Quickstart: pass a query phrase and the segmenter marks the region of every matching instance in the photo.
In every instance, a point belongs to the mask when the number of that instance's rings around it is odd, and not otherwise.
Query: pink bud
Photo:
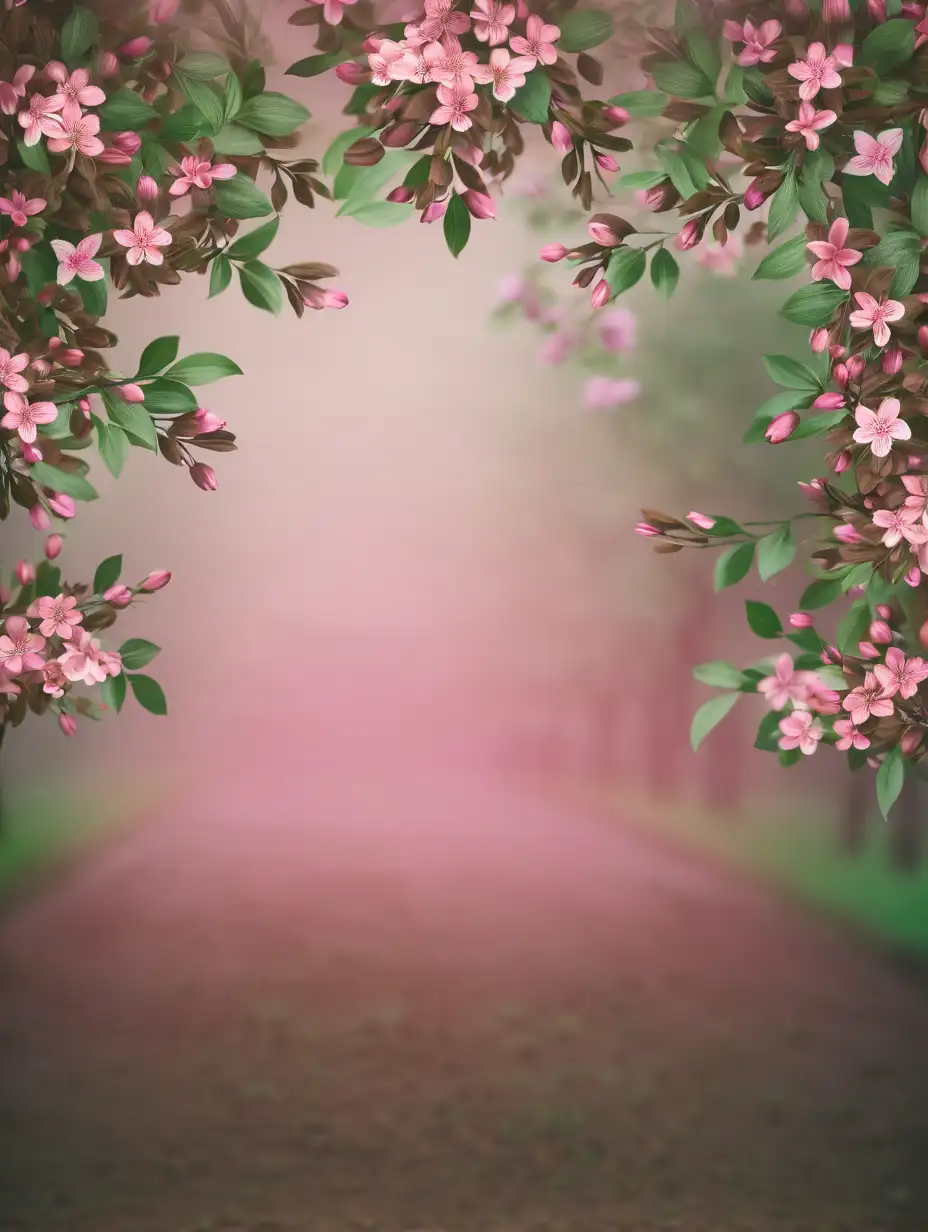
[[[102,598],[116,608],[125,608],[132,602],[132,593],[126,585],[122,584],[117,584],[104,591]]]
[[[491,197],[484,193],[468,188],[461,196],[462,200],[473,217],[479,220],[496,219],[495,203]]]
[[[842,360],[846,354],[846,348],[839,343],[832,343],[829,348],[829,355],[834,360]]]
[[[49,498],[49,506],[56,515],[64,519],[69,519],[75,516],[77,507],[74,498],[68,495],[61,493],[53,493]]]
[[[843,42],[835,45],[832,54],[839,64],[845,67],[852,67],[854,58],[854,49],[853,44]]]
[[[902,349],[898,347],[891,347],[884,351],[881,362],[882,371],[886,374],[893,375],[897,374],[902,368],[904,357]]]
[[[862,541],[862,537],[853,525],[849,523],[845,523],[837,526],[834,530],[834,536],[838,541],[848,545],[858,543]]]
[[[839,665],[843,662],[843,655],[835,645],[829,645],[822,653],[820,657],[823,663]]]
[[[147,54],[151,49],[153,45],[151,38],[147,36],[137,36],[122,44],[118,49],[119,53],[125,57],[131,59],[139,58]]]
[[[876,615],[883,620],[888,621],[891,619],[891,607],[886,604],[881,604],[876,607]]]
[[[864,597],[866,593],[866,588],[860,584],[853,586],[847,591],[848,595],[851,599],[855,599]]]
[[[852,21],[852,12],[849,0],[823,0],[821,8],[822,16],[825,22],[836,24]]]
[[[149,17],[152,24],[161,24],[166,22],[176,15],[180,7],[180,0],[154,0],[149,9]]]
[[[858,645],[858,652],[860,657],[864,659],[871,660],[877,659],[881,657],[881,652],[872,642],[866,641],[861,641]]]
[[[904,733],[900,741],[900,748],[904,756],[910,756],[918,749],[922,742],[924,733],[921,728],[915,727],[910,727]]]
[[[592,290],[591,297],[591,304],[594,309],[602,308],[609,303],[611,296],[610,287],[605,279],[601,279]]]
[[[573,150],[574,146],[574,140],[568,128],[561,121],[555,121],[552,125],[550,139],[553,146],[558,152],[566,154]]]
[[[157,199],[159,195],[159,188],[155,179],[148,175],[144,175],[139,178],[136,188],[136,196],[139,201],[149,202]]]
[[[336,289],[326,289],[323,294],[323,307],[336,310],[345,308],[350,302],[347,294],[340,290]]]
[[[688,250],[696,246],[700,241],[702,230],[702,226],[699,220],[691,219],[684,226],[675,240],[675,246],[680,250]]]
[[[214,491],[218,489],[218,478],[214,469],[206,464],[197,462],[190,466],[189,472],[192,480],[199,488],[205,491]]]
[[[132,404],[144,402],[144,390],[138,385],[134,383],[127,383],[116,387],[115,392],[124,402]]]
[[[852,381],[859,381],[865,370],[866,366],[866,359],[861,355],[854,355],[847,358],[846,365],[849,376]]]
[[[646,522],[638,522],[635,527],[635,533],[645,537],[659,537],[663,534],[659,529]]]
[[[354,61],[347,61],[336,66],[334,71],[339,80],[353,87],[370,81],[371,77],[370,71],[361,64]]]
[[[712,529],[715,525],[716,519],[696,511],[691,511],[686,515],[687,519],[701,529],[707,531]]]
[[[631,118],[630,113],[624,108],[617,106],[607,106],[602,113],[603,118],[607,120],[613,127],[619,127],[629,122]]]
[[[812,627],[814,623],[814,618],[809,612],[798,611],[791,614],[789,618],[789,622],[792,627],[799,629],[803,629]]]
[[[0,607],[6,605],[11,597],[11,592],[4,586],[0,585]]]
[[[371,34],[362,42],[362,51],[368,54],[373,54],[378,51],[383,41],[382,37],[376,34]]]
[[[919,346],[924,350],[928,350],[928,325],[923,325],[918,328],[917,337]]]
[[[65,713],[59,714],[59,727],[65,736],[72,737],[76,734],[77,728],[77,722],[73,715]]]
[[[852,463],[853,459],[851,454],[848,450],[844,450],[837,455],[833,465],[833,469],[836,474],[842,474]]]
[[[620,169],[617,161],[613,156],[599,152],[594,152],[594,159],[599,168],[604,171],[612,173],[616,172]]]
[[[37,503],[29,509],[29,518],[32,525],[37,531],[45,531],[51,528],[51,520],[48,514],[42,505]]]
[[[785,441],[794,433],[800,422],[800,417],[796,411],[786,411],[775,416],[765,431],[765,437],[771,443],[777,444]]]
[[[127,130],[118,133],[114,136],[113,141],[114,146],[118,149],[133,156],[138,153],[141,148],[141,139],[138,134],[131,130]]]
[[[51,365],[45,360],[40,358],[32,361],[31,366],[37,377],[42,379],[48,375],[51,369]]]
[[[78,402],[78,407],[87,419],[90,417],[92,407],[89,399],[83,396]]]
[[[871,623],[869,631],[869,638],[871,642],[880,645],[892,645],[893,637],[892,631],[888,623],[884,620],[876,620]]]
[[[205,408],[198,408],[195,414],[197,434],[207,434],[225,429],[227,426],[227,421],[221,418]]]
[[[842,408],[846,406],[846,400],[844,396],[837,392],[825,392],[817,397],[813,403],[813,408],[823,410],[834,410]]]
[[[822,353],[827,349],[829,336],[827,328],[821,327],[812,332],[810,340],[810,347],[814,353]]]
[[[61,338],[56,336],[54,336],[48,340],[47,344],[49,352],[55,352],[61,348],[63,344]]]
[[[420,219],[420,223],[431,223],[443,217],[447,208],[447,201],[436,201],[429,204],[422,212]]]
[[[35,566],[30,562],[24,560],[20,560],[15,567],[15,575],[20,584],[24,586],[30,584],[35,581],[36,575]]]
[[[756,179],[747,189],[744,195],[743,202],[746,210],[751,211],[758,209],[764,202],[768,194]]]
[[[567,255],[568,250],[563,244],[555,243],[549,243],[541,248],[539,255],[541,259],[546,262],[553,263],[560,261]]]
[[[60,535],[56,534],[52,534],[46,539],[45,548],[45,555],[47,559],[52,560],[56,559],[62,550],[63,541]]]
[[[97,70],[100,77],[105,79],[117,75],[120,71],[120,64],[116,55],[110,51],[104,51],[99,54],[97,65]]]
[[[27,463],[42,462],[43,456],[41,449],[34,443],[22,442],[22,455]]]
[[[905,575],[904,580],[907,585],[911,588],[917,588],[921,582],[921,569],[917,566],[912,566]]]
[[[110,147],[103,150],[97,157],[98,161],[109,166],[129,166],[132,160],[130,155],[126,152],[115,148]]]
[[[833,378],[837,384],[844,388],[849,384],[849,372],[847,366],[842,362],[834,365],[832,373]]]
[[[58,357],[59,363],[65,366],[77,367],[84,361],[84,354],[83,350],[76,348],[67,348],[59,353]]]
[[[400,203],[404,204],[412,201],[415,195],[412,189],[404,186],[399,186],[391,191],[387,196],[385,200],[395,203]]]
[[[30,250],[31,246],[31,241],[26,237],[18,237],[12,241],[12,245],[18,253],[23,253]]]
[[[159,590],[168,584],[172,575],[170,571],[162,570],[157,570],[150,573],[140,584],[139,589],[148,592],[153,592]]]
[[[600,221],[589,221],[587,226],[588,233],[593,241],[602,246],[607,247],[617,246],[621,244],[623,238],[607,223]]]

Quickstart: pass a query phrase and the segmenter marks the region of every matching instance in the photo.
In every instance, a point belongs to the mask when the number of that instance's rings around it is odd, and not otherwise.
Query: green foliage
[[[118,554],[107,558],[99,564],[95,572],[93,582],[93,594],[100,595],[114,585],[119,579],[122,570],[123,560],[122,554]]]
[[[693,669],[692,674],[696,680],[711,686],[726,689],[739,689],[744,682],[744,674],[732,664],[726,661],[712,661],[698,666]]]
[[[547,74],[540,70],[540,65],[526,75],[525,84],[516,90],[515,94],[508,105],[517,115],[521,115],[525,120],[540,125],[547,121],[551,97],[551,83]]]
[[[144,639],[134,638],[126,641],[119,648],[119,653],[122,659],[123,667],[131,671],[146,666],[160,653],[160,647],[153,643]]]
[[[615,248],[606,268],[606,279],[614,295],[618,295],[634,286],[643,276],[648,261],[644,250],[622,246]]]
[[[67,66],[72,70],[78,66],[96,39],[99,31],[99,24],[93,13],[87,8],[79,6],[72,10],[62,26],[61,35],[61,55]]]
[[[763,356],[763,361],[769,375],[774,382],[791,390],[817,394],[822,391],[822,382],[814,371],[807,365],[788,356],[775,354]],[[792,409],[790,406],[781,409]]]
[[[558,43],[558,50],[562,52],[577,53],[589,50],[605,42],[611,37],[613,26],[612,19],[608,14],[591,9],[574,9],[558,18],[561,33]]]
[[[757,546],[757,561],[758,573],[762,581],[766,581],[789,566],[796,557],[796,545],[790,522],[784,522],[778,529],[760,540]]]
[[[140,674],[132,674],[127,676],[134,695],[139,704],[150,713],[163,716],[167,714],[167,704],[165,696],[160,684],[149,676]]]
[[[651,280],[660,295],[667,300],[671,297],[678,283],[680,274],[679,264],[674,257],[665,247],[661,247],[655,253],[651,261]]]
[[[216,353],[205,352],[192,354],[174,364],[166,373],[166,378],[192,386],[202,386],[232,376],[242,375],[242,371],[236,363],[226,356]]]
[[[91,484],[82,475],[56,467],[44,462],[34,462],[31,467],[31,475],[37,483],[81,501],[97,500],[98,494]]]
[[[252,231],[236,239],[225,251],[224,256],[231,260],[248,261],[260,256],[271,244],[276,237],[279,227],[279,218],[275,217]]]
[[[253,260],[239,268],[240,285],[245,298],[255,306],[278,315],[282,310],[284,305],[284,291],[279,279],[273,270],[258,260]]]
[[[160,373],[175,360],[179,349],[179,336],[174,335],[161,337],[148,344],[142,354],[136,375],[137,378],[146,378],[154,376]]]
[[[746,604],[746,613],[748,625],[754,634],[765,639],[773,639],[782,635],[783,631],[780,619],[773,608],[764,603],[748,600]]]
[[[913,57],[915,50],[915,33],[914,24],[908,20],[893,19],[875,27],[866,37],[856,58],[856,63],[872,68],[878,76],[883,77]]]
[[[695,752],[706,737],[726,716],[732,709],[740,697],[740,693],[736,692],[722,694],[710,699],[699,708],[693,718],[690,731],[690,739],[691,747]]]
[[[309,118],[309,112],[302,104],[280,93],[272,92],[265,92],[244,101],[236,116],[237,123],[244,127],[272,137],[280,137],[287,136],[305,123]]]
[[[825,281],[800,288],[790,296],[781,309],[781,315],[791,322],[811,328],[829,324],[836,310],[849,299],[849,294],[833,284]]]
[[[275,212],[273,206],[264,192],[250,179],[238,172],[233,178],[218,183],[215,187],[217,209],[227,217],[241,220],[264,217]]]
[[[807,244],[805,234],[801,234],[769,251],[762,261],[753,275],[753,279],[784,279],[793,277],[802,272],[807,266],[806,256]]]
[[[877,800],[884,819],[888,819],[889,814],[903,788],[907,766],[900,749],[897,745],[887,753],[876,777]]]
[[[716,593],[743,580],[750,570],[754,560],[755,552],[755,543],[747,542],[729,548],[720,554],[716,562],[714,574],[714,582]]]
[[[461,253],[469,240],[471,229],[471,217],[462,199],[456,192],[452,192],[443,221],[444,237],[449,250],[455,258]]]

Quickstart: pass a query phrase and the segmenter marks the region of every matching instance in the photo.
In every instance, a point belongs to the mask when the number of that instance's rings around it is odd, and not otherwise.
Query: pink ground
[[[224,788],[187,797],[6,920],[0,950],[0,1228],[4,1232],[191,1232],[210,1229],[303,1232],[542,1232],[912,1230],[928,1228],[928,1000],[918,984],[821,924],[709,868],[466,768],[356,773],[303,765],[291,754],[287,763],[227,767]]]

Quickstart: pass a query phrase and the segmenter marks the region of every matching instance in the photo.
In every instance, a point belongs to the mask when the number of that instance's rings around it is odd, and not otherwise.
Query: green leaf
[[[678,263],[672,254],[665,248],[659,248],[652,258],[650,271],[652,283],[662,297],[666,299],[671,297],[678,283],[680,272]]]
[[[453,191],[443,221],[445,240],[450,252],[456,258],[467,244],[471,230],[471,220],[470,215],[463,201],[457,193]]]
[[[36,573],[35,592],[36,597],[56,597],[61,591],[61,569],[47,560],[43,560],[39,565]]]
[[[631,288],[641,279],[646,269],[647,257],[643,250],[623,246],[615,249],[609,260],[606,271],[606,279],[613,295],[617,295]]]
[[[878,76],[887,75],[891,70],[913,58],[915,51],[915,28],[913,23],[906,20],[894,19],[877,26],[867,35],[854,62],[872,68]]]
[[[876,780],[877,799],[883,818],[887,819],[892,808],[901,793],[905,781],[906,764],[900,748],[896,746],[888,752],[877,773]]]
[[[99,30],[97,19],[91,11],[83,7],[75,7],[63,24],[61,32],[61,50],[62,58],[70,69],[75,68],[96,40]]]
[[[507,105],[511,110],[531,123],[542,124],[547,121],[551,95],[551,83],[546,73],[536,66],[535,70],[528,73],[523,86],[517,89],[514,95]]]
[[[149,663],[159,654],[161,649],[158,645],[144,639],[134,638],[126,641],[119,648],[119,653],[122,659],[123,668],[132,671],[145,666]]]
[[[912,193],[910,206],[912,222],[921,237],[928,237],[928,177],[920,173]]]
[[[414,151],[391,149],[386,152],[384,156],[377,164],[359,169],[360,173],[352,180],[350,188],[338,212],[338,216],[351,216],[360,208],[372,202],[388,182],[398,176],[404,175],[412,164],[419,161],[420,155]]]
[[[716,562],[714,574],[715,591],[718,592],[741,581],[750,571],[755,556],[755,543],[747,542],[729,548],[720,554]]]
[[[809,327],[815,327],[829,324],[837,309],[848,300],[848,293],[831,283],[821,282],[800,288],[792,294],[780,310],[782,316],[793,323]]]
[[[740,694],[736,692],[732,692],[713,697],[699,708],[693,718],[690,731],[690,739],[691,747],[695,751],[706,737],[726,716],[732,709],[739,698]]]
[[[746,604],[746,614],[749,627],[758,637],[770,639],[779,637],[783,631],[781,622],[774,609],[767,604],[748,600]]]
[[[842,654],[858,654],[858,643],[865,638],[868,632],[871,621],[871,616],[869,605],[864,601],[858,601],[852,606],[839,623],[836,636],[836,646]]]
[[[661,115],[669,100],[669,96],[661,91],[653,90],[640,90],[616,95],[610,99],[608,104],[624,108],[632,118],[655,118]]]
[[[158,117],[157,111],[134,91],[127,88],[123,88],[107,96],[107,101],[98,111],[103,131],[121,131],[129,129],[136,131],[153,119]]]
[[[846,591],[855,586],[867,586],[871,580],[873,573],[873,566],[872,562],[862,562],[862,563],[852,566],[842,578],[842,587]]]
[[[309,111],[300,103],[278,92],[264,92],[244,102],[237,114],[237,123],[247,128],[272,137],[280,137],[287,136],[299,129],[309,118]]]
[[[225,82],[224,125],[234,118],[243,103],[243,93],[241,84],[237,75],[234,71],[230,71],[227,76]]]
[[[101,395],[110,421],[119,426],[132,441],[155,452],[157,451],[157,432],[149,411],[157,409],[149,403],[149,392],[150,386],[145,389],[146,404],[124,402],[111,390],[102,390]]]
[[[189,143],[197,138],[204,137],[215,131],[211,129],[208,120],[198,108],[191,103],[187,103],[176,111],[167,115],[162,122],[159,135],[163,141]]]
[[[621,187],[632,189],[649,189],[662,183],[668,178],[665,171],[661,169],[652,171],[640,171],[628,173],[621,176],[618,182]]]
[[[806,238],[804,233],[772,249],[764,258],[753,275],[753,279],[784,279],[793,277],[806,269]]]
[[[350,129],[338,135],[330,145],[323,156],[321,166],[324,175],[328,177],[334,177],[342,166],[344,152],[356,141],[371,135],[377,130],[372,126],[363,126]]]
[[[711,109],[699,118],[686,133],[686,147],[701,159],[716,158],[722,149],[722,141],[720,133],[721,120],[727,109],[723,104]]]
[[[277,314],[281,313],[284,303],[284,293],[282,285],[274,271],[256,259],[239,268],[240,285],[245,298],[256,307]]]
[[[190,102],[204,118],[208,134],[214,134],[222,127],[225,116],[225,102],[210,83],[187,76],[178,69],[174,69],[173,80]]]
[[[230,72],[230,65],[224,57],[216,53],[204,51],[186,53],[175,67],[192,79],[203,81],[213,80]]]
[[[779,723],[781,719],[781,713],[776,711],[769,711],[762,719],[759,726],[757,736],[754,743],[754,748],[764,751],[776,752],[779,748],[779,740],[780,736]]]
[[[105,465],[114,477],[119,477],[131,450],[131,445],[125,433],[119,425],[107,423],[94,416],[94,425],[98,450]]]
[[[240,220],[245,219],[264,217],[275,212],[269,199],[255,183],[241,172],[230,179],[216,184],[216,206],[219,212],[227,217]]]
[[[170,415],[196,410],[198,403],[196,397],[187,386],[175,380],[160,377],[145,386],[145,407],[151,414]]]
[[[764,364],[770,377],[775,383],[792,390],[818,394],[822,388],[822,384],[815,372],[805,364],[790,357],[776,354],[763,356]]]
[[[826,433],[843,422],[850,413],[849,409],[844,409],[831,412],[817,413],[802,420],[789,439],[794,441],[811,438]]]
[[[810,176],[805,171],[799,176],[798,189],[798,195],[800,208],[806,215],[809,220],[820,223],[828,223],[828,198],[824,191],[821,180]]]
[[[398,225],[408,220],[411,216],[411,204],[386,201],[374,201],[353,211],[350,215],[355,221],[367,226],[382,228]]]
[[[800,598],[799,605],[800,610],[812,610],[826,606],[841,596],[844,589],[840,580],[824,579],[818,579],[809,584]]]
[[[895,270],[891,291],[892,296],[903,297],[912,291],[919,277],[921,250],[921,239],[914,230],[901,229],[885,235],[877,245],[866,253],[864,260],[865,264],[872,267],[887,267]]]
[[[40,142],[28,148],[22,141],[16,141],[16,148],[22,162],[28,168],[46,175],[51,175],[51,167],[47,151],[44,144]]]
[[[264,143],[256,134],[236,123],[227,122],[223,124],[211,139],[216,153],[235,156],[245,156],[260,155],[264,153]]]
[[[75,280],[71,287],[77,290],[81,297],[85,311],[89,314],[98,318],[104,316],[107,310],[108,298],[108,288],[107,277],[95,281]],[[108,276],[109,259],[104,258],[100,260]]]
[[[35,462],[29,470],[34,481],[53,490],[70,496],[76,500],[88,501],[97,499],[98,494],[89,482],[81,475],[66,471],[44,462]]]
[[[279,218],[275,217],[247,234],[236,239],[234,243],[225,250],[224,254],[228,259],[244,261],[253,259],[261,255],[271,244],[276,237],[279,226]]]
[[[116,676],[108,676],[100,686],[101,701],[107,706],[119,714],[125,701],[127,690],[127,677],[123,672]]]
[[[202,386],[229,377],[243,374],[239,366],[229,358],[221,354],[204,352],[193,354],[175,363],[165,374],[166,378],[192,386]]]
[[[97,595],[102,595],[104,591],[115,585],[121,574],[123,562],[123,555],[119,554],[107,558],[99,564],[95,572],[93,582],[93,592]]]
[[[345,59],[345,53],[341,51],[336,51],[306,57],[294,63],[286,70],[286,74],[304,78],[314,77],[336,66]]]
[[[157,715],[167,715],[167,705],[164,693],[160,685],[153,679],[145,675],[135,674],[128,677],[133,692],[138,703],[146,710]]]
[[[136,374],[137,378],[146,378],[154,376],[162,371],[176,359],[179,347],[179,336],[162,336],[155,340],[146,347],[141,356],[138,369]]]
[[[209,299],[222,293],[229,285],[232,275],[232,266],[229,260],[224,256],[220,255],[211,262],[210,270]]]
[[[713,661],[699,665],[692,670],[693,677],[700,682],[715,687],[729,689],[739,689],[744,681],[744,676],[740,669],[726,661]]]
[[[717,40],[711,37],[707,33],[701,26],[697,26],[687,34],[684,40],[684,45],[689,61],[714,85],[718,79],[721,69],[721,59]]]
[[[796,218],[799,207],[799,198],[796,174],[794,169],[790,168],[783,181],[770,199],[767,230],[767,236],[769,243],[777,238],[792,225]]]
[[[612,18],[608,14],[592,9],[575,9],[558,18],[561,32],[558,42],[558,52],[577,53],[588,50],[603,43],[611,37],[613,28]]]
[[[656,86],[661,92],[674,98],[691,99],[706,97],[713,93],[713,83],[697,68],[688,62],[672,60],[654,62],[650,69]]]
[[[764,583],[791,564],[796,554],[796,545],[790,522],[784,522],[777,530],[763,537],[757,545],[757,556],[758,574]]]

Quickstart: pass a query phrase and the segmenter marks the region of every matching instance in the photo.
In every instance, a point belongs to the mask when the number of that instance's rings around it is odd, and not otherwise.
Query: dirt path
[[[704,866],[475,774],[421,776],[302,773],[293,762],[287,772],[227,774],[224,789],[190,797],[4,922],[0,949],[0,1231],[5,1232],[344,1232],[591,1232],[927,1229],[928,1218],[928,998],[920,987],[818,924]]]

